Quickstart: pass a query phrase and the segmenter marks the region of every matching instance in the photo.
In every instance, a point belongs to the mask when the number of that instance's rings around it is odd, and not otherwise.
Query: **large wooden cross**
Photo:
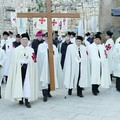
[[[53,47],[52,32],[52,18],[80,18],[80,14],[78,13],[54,13],[50,12],[52,11],[52,4],[51,0],[46,0],[46,10],[48,10],[44,13],[17,13],[17,17],[20,18],[42,18],[40,17],[45,18],[47,18],[47,25],[48,31],[48,35],[49,43],[48,41],[49,51],[49,63],[50,75],[50,79],[51,91],[54,91],[55,89],[54,73],[54,67],[53,52]]]

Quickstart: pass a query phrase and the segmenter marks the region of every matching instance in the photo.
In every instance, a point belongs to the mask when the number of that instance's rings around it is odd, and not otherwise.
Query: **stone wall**
[[[114,36],[115,38],[119,36],[120,34],[120,17],[111,16],[111,9],[114,8],[120,7],[120,0],[100,0],[100,11],[99,15],[100,13],[99,19],[100,17],[99,21],[100,31],[104,31],[109,30],[113,31],[115,33]]]

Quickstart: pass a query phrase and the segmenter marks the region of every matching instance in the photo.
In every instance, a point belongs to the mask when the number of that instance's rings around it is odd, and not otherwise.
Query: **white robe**
[[[49,68],[48,53],[48,45],[45,41],[44,43],[40,44],[38,48],[37,57],[37,73],[38,79],[40,82],[42,86],[42,89],[46,89],[48,88],[48,84],[50,84],[50,75]],[[57,72],[58,70],[58,56],[59,58],[57,48],[56,49],[55,45],[53,45],[54,57],[54,73],[55,83],[55,87],[58,88]]]
[[[15,40],[15,38],[13,36],[12,38],[8,37],[8,39],[12,42],[16,41]]]
[[[1,49],[4,45],[5,43],[6,45],[6,52],[5,50],[6,56],[7,56],[6,61],[3,67],[3,74],[6,76],[8,76],[8,74],[10,63],[11,53],[12,45],[12,41],[8,40],[10,39],[6,40],[2,39],[4,40],[1,40]]]
[[[84,46],[89,46],[91,44],[87,41],[88,37],[85,37],[84,41],[82,42],[86,45]]]
[[[115,46],[117,43],[118,45],[120,41],[120,37],[118,37],[115,42]]]
[[[114,48],[113,53],[113,62],[114,60],[113,65],[114,63],[113,68],[113,76],[118,77],[120,77],[120,43],[117,43]]]
[[[0,66],[3,66],[1,67],[0,68],[0,85],[1,87],[1,83],[3,75],[3,70],[2,70],[5,63],[6,58],[5,51],[0,48]]]
[[[79,57],[78,50],[78,46],[76,44],[72,44],[68,46],[65,59],[63,74],[65,75],[63,75],[64,79],[64,82],[65,88],[70,88],[68,89],[75,88],[76,88],[78,80],[79,70],[79,63],[81,63],[80,77],[79,84],[80,87],[88,87],[90,85],[89,74],[89,68],[88,57],[86,47],[82,45],[80,45],[80,48],[81,58]]]
[[[107,50],[108,49],[106,49],[108,56],[108,61],[110,70],[110,74],[114,73],[113,72],[113,60],[112,55],[113,57],[112,53],[113,55],[114,43],[114,42],[112,38],[111,38],[107,40],[105,44],[105,47],[109,45],[110,43],[111,48]]]
[[[96,84],[100,85],[104,88],[109,88],[110,84],[111,86],[110,74],[108,62],[106,51],[104,45],[97,45],[94,43],[90,45],[89,44],[88,49],[90,60],[90,65],[91,67],[90,72],[91,84]],[[101,58],[99,58],[98,51],[99,50]]]
[[[74,37],[75,38],[71,38],[71,42],[74,44],[75,44],[76,38]]]
[[[37,95],[38,91],[38,83],[36,79],[35,63],[32,57],[34,52],[34,50],[32,48],[28,47],[24,48],[21,44],[19,47],[15,48],[15,50],[13,52],[12,58],[9,71],[8,77],[8,81],[6,86],[5,97],[7,99],[12,101],[16,100],[20,100],[22,97],[26,97],[30,100],[28,101],[33,101],[37,99],[38,93]],[[21,65],[22,61],[23,61],[26,60],[28,64],[27,69],[24,85],[24,89],[22,86],[22,82],[21,69]]]

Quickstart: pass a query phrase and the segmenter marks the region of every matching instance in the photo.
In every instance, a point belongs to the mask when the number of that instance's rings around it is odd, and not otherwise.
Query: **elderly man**
[[[26,33],[21,35],[21,45],[19,46],[13,51],[12,58],[10,66],[8,78],[8,82],[6,87],[5,98],[11,100],[11,101],[18,100],[20,105],[24,104],[24,99],[25,101],[25,106],[28,108],[32,107],[31,106],[30,101],[33,101],[37,99],[37,84],[38,86],[36,79],[35,65],[36,59],[34,52],[34,50],[30,47],[28,45],[28,36]]]

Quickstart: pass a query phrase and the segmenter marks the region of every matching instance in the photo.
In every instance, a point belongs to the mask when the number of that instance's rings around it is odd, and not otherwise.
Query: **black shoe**
[[[77,94],[78,97],[85,97],[81,94]]]
[[[85,88],[82,88],[82,90],[85,90]]]
[[[52,96],[50,93],[49,91],[47,96],[51,98]]]
[[[120,92],[120,89],[115,89],[119,92]]]
[[[43,95],[43,101],[46,102],[47,102],[48,92],[48,90],[47,89],[43,89],[42,91]]]
[[[72,89],[69,89],[68,91],[68,95],[72,95]]]
[[[19,104],[22,105],[25,103],[23,101],[19,101]]]
[[[28,99],[25,99],[25,105],[27,108],[31,108],[31,105],[29,101],[28,103]]]
[[[26,102],[28,103],[25,103],[25,105],[27,108],[31,108],[31,106],[30,102]]]
[[[0,94],[0,100],[2,98]]]
[[[45,102],[47,102],[47,97],[45,95],[43,98],[44,103]]]
[[[19,104],[22,105],[24,104],[23,99],[22,97],[22,100],[19,101]]]
[[[97,96],[99,94],[97,92],[93,92],[93,95]]]

